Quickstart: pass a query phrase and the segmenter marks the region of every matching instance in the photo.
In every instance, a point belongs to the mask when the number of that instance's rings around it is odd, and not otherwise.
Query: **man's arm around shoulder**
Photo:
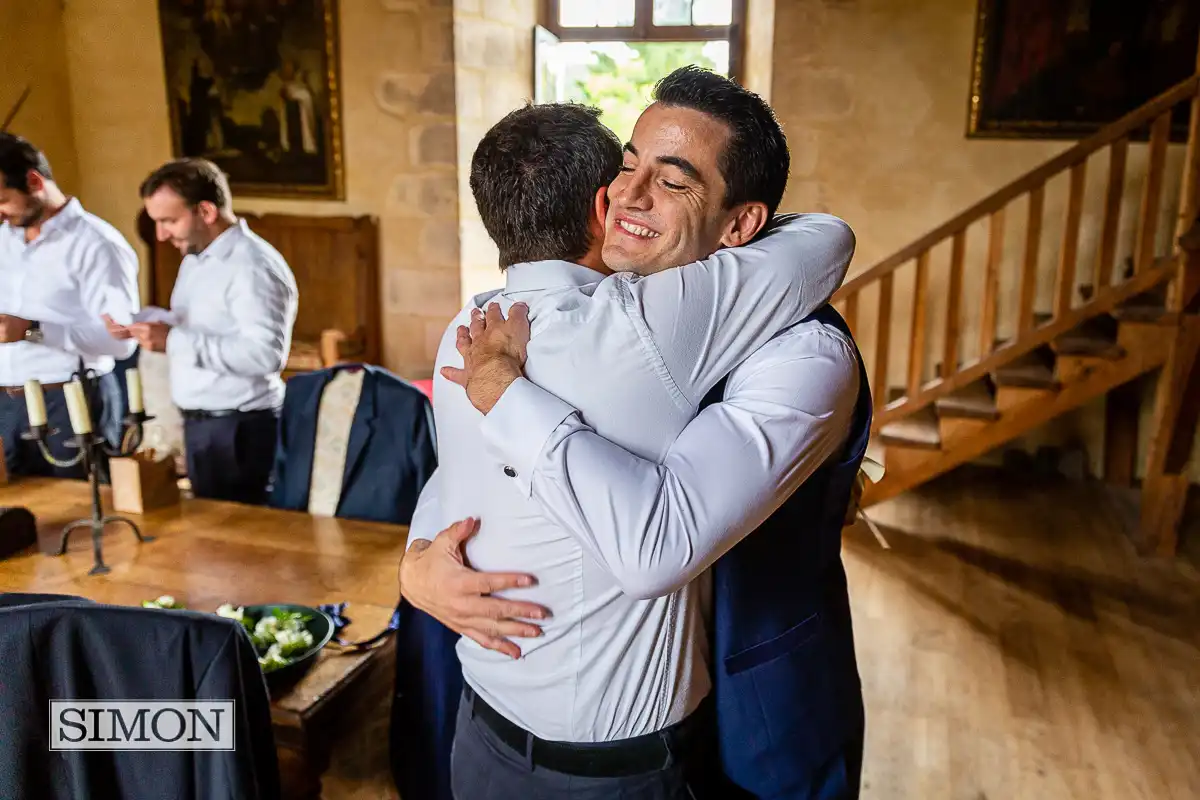
[[[779,215],[751,244],[719,250],[706,259],[635,280],[626,277],[629,293],[625,307],[644,339],[652,343],[677,389],[694,408],[710,389],[769,339],[825,305],[843,282],[855,250],[855,237],[849,225],[833,215],[815,214]]]

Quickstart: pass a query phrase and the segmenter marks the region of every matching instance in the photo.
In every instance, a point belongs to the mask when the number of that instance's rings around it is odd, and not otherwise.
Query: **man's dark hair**
[[[730,135],[718,164],[727,187],[725,202],[727,208],[745,202],[764,202],[770,214],[774,214],[782,199],[788,180],[790,157],[785,136],[772,109],[761,97],[725,77],[694,65],[675,70],[656,84],[652,99],[665,106],[688,108],[707,114],[723,122],[729,129]]]
[[[28,180],[28,171],[33,170],[47,180],[53,180],[50,164],[44,154],[36,147],[24,138],[5,132],[0,132],[0,177],[3,181],[3,186],[25,193],[29,193]]]
[[[232,196],[227,176],[216,164],[205,159],[195,158],[182,158],[167,163],[155,170],[143,181],[139,189],[140,196],[145,199],[164,187],[169,188],[181,197],[193,209],[202,202],[210,202],[223,212],[232,212]]]
[[[493,126],[480,141],[471,160],[470,186],[486,230],[498,247],[502,270],[515,263],[554,259],[574,260],[583,256],[591,245],[589,223],[597,190],[615,180],[623,161],[622,148],[618,138],[599,121],[599,110],[575,104],[542,104],[514,110]]]

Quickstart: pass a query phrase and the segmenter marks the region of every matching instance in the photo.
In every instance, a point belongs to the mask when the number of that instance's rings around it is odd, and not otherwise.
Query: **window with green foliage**
[[[547,0],[547,22],[536,30],[535,64],[536,102],[581,102],[601,108],[604,122],[626,142],[639,115],[649,102],[654,83],[678,67],[693,64],[736,78],[740,52],[740,32],[745,0]]]

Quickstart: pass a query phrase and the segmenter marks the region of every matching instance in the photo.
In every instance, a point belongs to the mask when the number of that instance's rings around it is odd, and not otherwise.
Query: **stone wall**
[[[453,11],[450,0],[352,0],[339,3],[346,198],[343,202],[236,198],[236,207],[249,212],[343,215],[371,214],[380,217],[384,365],[408,377],[429,377],[440,332],[459,307],[459,267]],[[71,114],[77,147],[82,201],[137,242],[134,222],[141,204],[135,188],[149,170],[172,156],[156,0],[68,0],[64,13],[72,95]]]
[[[776,0],[747,0],[745,23],[746,34],[744,43],[743,70],[742,83],[749,89],[757,93],[769,103],[772,99],[774,35],[775,31],[775,12]],[[781,0],[784,4],[790,0]]]
[[[24,136],[41,149],[49,158],[57,183],[69,194],[79,190],[76,150],[70,114],[70,95],[61,5],[53,2],[0,2],[0,51],[3,55],[3,68],[0,72],[0,122],[28,86],[31,92],[11,125],[9,132]]]
[[[461,254],[461,293],[464,304],[473,294],[503,286],[503,277],[498,268],[498,252],[483,225],[469,187],[470,163],[475,147],[488,129],[510,111],[531,100],[533,92],[533,47],[532,30],[538,19],[538,0],[454,0],[458,143],[457,150]]]
[[[790,0],[776,3],[772,101],[789,138],[793,171],[783,206],[786,210],[825,211],[844,217],[856,231],[857,249],[850,275],[857,274],[1073,144],[1065,141],[967,139],[966,130],[976,9],[976,0]],[[1049,310],[1054,286],[1067,198],[1067,177],[1062,175],[1047,185],[1036,309]],[[978,354],[982,264],[988,247],[986,222],[968,230],[962,313],[963,359],[970,360]],[[1010,336],[1015,326],[1019,261],[1023,255],[1026,203],[1018,200],[1007,212],[998,325],[999,336]],[[1102,399],[1025,439],[1025,448],[1076,440],[1086,442],[1095,472],[1102,464],[1103,404]],[[1103,187],[1107,178],[1107,155],[1102,153],[1089,161],[1076,282],[1091,282],[1102,216]],[[911,321],[913,270],[909,265],[895,274],[889,385],[903,386]],[[950,247],[946,242],[930,254],[928,380],[941,347]],[[1130,146],[1118,249],[1120,258],[1131,251],[1147,156],[1143,143]],[[1167,182],[1158,252],[1166,252],[1181,170],[1182,146],[1168,152]],[[868,289],[861,298],[858,339],[869,364],[874,358],[877,289]]]

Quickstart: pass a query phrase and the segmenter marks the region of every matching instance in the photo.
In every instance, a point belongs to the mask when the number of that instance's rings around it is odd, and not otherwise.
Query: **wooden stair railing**
[[[1174,280],[1172,307],[1178,310],[1197,290],[1181,281],[1184,262],[1177,240],[1196,221],[1200,188],[1200,154],[1196,143],[1200,112],[1200,71],[1148,103],[1009,184],[845,283],[833,300],[856,333],[864,310],[863,289],[879,286],[873,363],[868,371],[876,403],[874,430],[917,412],[987,376],[1001,366],[1045,346],[1094,317],[1109,312],[1134,297]],[[1083,305],[1075,306],[1080,231],[1085,197],[1089,156],[1108,148],[1109,175],[1104,191],[1097,259],[1091,268],[1091,294]],[[1050,315],[1043,318],[1035,309],[1047,181],[1069,172],[1069,189]],[[1155,249],[1163,207],[1164,177],[1173,112],[1185,102],[1191,106],[1191,123],[1178,204],[1178,221],[1170,254],[1157,258]],[[1115,277],[1121,205],[1126,195],[1126,168],[1130,138],[1149,125],[1147,173],[1142,189],[1132,257],[1132,274]],[[996,343],[1006,216],[1021,198],[1027,198],[1024,248],[1017,279],[1016,335],[1004,342]],[[899,269],[911,264],[915,267],[912,314],[902,395],[892,400],[888,394],[893,340],[894,289]],[[949,240],[951,250],[938,374],[927,381],[926,349],[931,325],[928,296],[932,249]],[[964,307],[963,289],[968,228],[983,221],[988,225],[988,244],[983,269],[983,293],[976,308]],[[968,318],[981,320],[979,358],[961,365],[963,321]]]
[[[1110,393],[1136,427],[1118,432],[1118,452],[1106,453],[1106,471],[1115,464],[1116,483],[1129,484],[1137,442],[1137,404],[1124,387],[1137,376],[1158,371],[1136,542],[1142,553],[1174,554],[1189,485],[1188,466],[1200,421],[1200,53],[1196,73],[1147,104],[1033,170],[849,281],[833,298],[854,331],[863,333],[864,289],[879,287],[873,361],[867,365],[876,407],[872,438],[886,448],[887,473],[863,493],[863,506],[884,500],[934,477],[1095,398]],[[1068,189],[1049,310],[1036,308],[1047,183],[1058,176],[1066,177]],[[1095,260],[1087,273],[1077,274],[1089,159],[1107,148],[1109,173],[1103,190]],[[1130,140],[1147,127],[1146,172],[1137,205],[1132,247],[1121,274],[1116,275],[1121,212],[1127,198],[1126,175]],[[932,250],[945,242],[950,245],[938,369],[930,371],[926,362],[932,324],[929,294]],[[912,312],[904,371],[891,369],[897,272],[914,264]],[[1177,202],[1164,204],[1168,156],[1174,113],[1186,103],[1190,116]],[[963,306],[968,230],[977,223],[986,224],[988,240],[980,277],[979,307]],[[1003,281],[1005,220],[1011,205],[1026,198],[1023,248],[1010,281]],[[998,341],[1000,286],[1016,285],[1012,338]],[[964,321],[980,320],[978,358],[962,364]],[[1156,251],[1164,211],[1176,217],[1167,253]],[[888,380],[892,371],[904,375],[896,388]]]

